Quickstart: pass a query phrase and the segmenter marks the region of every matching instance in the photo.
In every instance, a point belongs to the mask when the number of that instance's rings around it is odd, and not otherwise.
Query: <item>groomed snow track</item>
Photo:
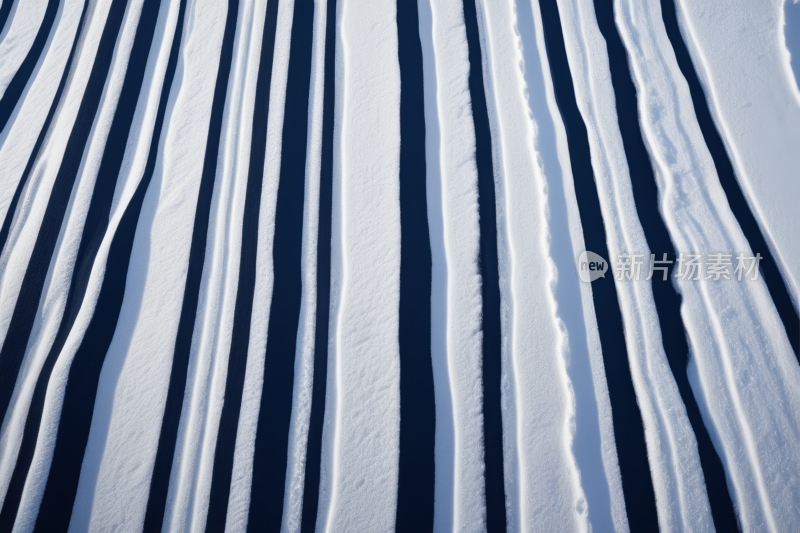
[[[0,533],[68,531],[800,531],[800,325],[798,245],[800,94],[785,45],[782,0],[731,0],[725,8],[695,0],[0,0]],[[591,283],[580,281],[578,259],[587,249],[609,261],[609,272]],[[629,253],[644,257],[640,280],[627,276],[619,259]],[[712,256],[730,253],[730,279],[715,279]],[[734,272],[739,254],[762,259],[742,280]],[[704,258],[697,279],[682,275],[690,254]],[[670,265],[646,280],[651,256]]]

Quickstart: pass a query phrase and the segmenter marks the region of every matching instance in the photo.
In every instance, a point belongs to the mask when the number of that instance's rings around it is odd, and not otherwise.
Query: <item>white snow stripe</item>
[[[306,158],[303,229],[302,234],[302,295],[295,362],[293,398],[282,526],[281,531],[296,533],[300,532],[305,481],[305,470],[313,388],[317,301],[317,250],[318,242],[323,111],[327,1],[315,0],[308,113],[307,154]]]
[[[763,281],[719,281],[678,281],[683,298],[683,311],[691,345],[690,380],[716,449],[722,458],[742,525],[746,529],[785,531],[800,528],[800,511],[794,503],[800,496],[800,481],[787,473],[800,470],[800,372],[784,329]],[[752,253],[719,185],[714,164],[697,121],[687,83],[682,76],[663,25],[659,3],[624,2],[616,19],[627,47],[640,98],[640,119],[645,139],[656,165],[662,212],[677,250],[684,253],[720,251]],[[682,487],[683,498],[691,498]]]
[[[26,418],[39,373],[57,332],[62,318],[85,221],[111,123],[115,113],[142,7],[142,0],[128,5],[103,95],[75,182],[44,286],[15,391],[7,416],[2,438],[4,452],[0,464],[3,493],[7,490],[21,442]],[[3,319],[2,327],[6,333],[31,253],[37,239],[43,215],[49,201],[50,190],[59,169],[95,56],[90,45],[85,55],[81,55],[75,76],[59,119],[54,126],[54,133],[33,171],[22,211],[16,219],[1,261]],[[107,12],[97,12],[86,41],[99,37],[105,26]],[[56,387],[53,393],[59,395],[52,407],[58,414],[44,412],[43,421],[50,418],[56,430],[63,389]],[[42,492],[28,502],[33,510],[24,510],[26,488],[18,516],[18,523],[24,523],[23,513],[37,512]],[[139,179],[131,183],[123,179],[117,183],[118,190],[125,185],[129,196]],[[86,298],[90,301],[98,295],[89,293],[100,290],[98,286],[88,289]],[[32,486],[44,488],[41,479],[33,479]],[[57,85],[61,79],[56,75],[50,82]],[[48,455],[44,476],[45,481],[50,459]],[[97,258],[94,268],[105,263]],[[38,443],[34,462],[40,456]],[[111,217],[116,213],[116,206],[112,206]],[[51,446],[45,455],[53,453]]]
[[[242,221],[249,167],[255,95],[266,2],[255,3],[251,0],[240,3],[237,18],[237,29],[219,148],[220,152],[212,200],[202,281],[190,357],[187,383],[164,521],[165,528],[203,530],[207,518],[217,433],[224,398],[241,252]],[[288,37],[291,27],[292,2],[279,7],[279,23],[288,26],[283,35],[280,31],[276,37],[275,72],[284,73],[283,85],[272,93],[270,127],[275,115],[280,115],[278,124],[282,124],[282,113],[275,113],[274,98],[278,98],[277,107],[282,110],[285,90],[285,72],[288,65]],[[272,178],[268,165],[264,175],[265,184]],[[276,141],[280,143],[279,128]]]
[[[193,192],[181,178],[192,166],[185,163],[183,172],[171,168],[168,155],[176,143],[168,141],[169,117],[180,117],[181,106],[175,104],[182,87],[178,76],[171,91],[171,100],[160,137],[160,152],[153,178],[145,198],[131,254],[131,259],[119,321],[100,376],[93,417],[70,525],[72,531],[108,530],[122,524],[142,525],[160,426],[154,420],[163,409],[170,372],[171,355],[184,282],[192,219],[184,210],[195,206]],[[157,23],[145,79],[134,119],[131,138],[120,175],[122,180],[129,176],[130,183],[137,185],[143,174],[151,146],[156,113],[159,106],[167,63],[173,43],[180,3],[173,2],[162,6]],[[173,189],[171,202],[169,190],[176,182],[182,185],[182,195],[179,200]],[[191,78],[191,64],[184,64],[184,79]],[[165,222],[165,210],[178,219]],[[187,136],[182,139],[190,147],[195,140]],[[184,213],[174,204],[183,202]],[[166,198],[162,205],[157,204],[159,196]],[[195,101],[194,112],[203,107]],[[203,131],[199,125],[193,131]],[[164,182],[165,169],[168,177]]]
[[[571,450],[580,473],[580,481],[588,506],[588,520],[593,529],[604,531],[628,531],[628,525],[614,434],[610,402],[591,287],[572,274],[576,259],[585,246],[572,174],[566,131],[556,101],[544,36],[539,2],[531,2],[532,12],[527,12],[527,0],[517,2],[519,31],[523,44],[524,72],[528,89],[527,96],[536,125],[536,145],[543,174],[547,182],[547,207],[551,239],[550,254],[558,273],[554,293],[562,328],[566,330],[568,357],[567,373],[575,406],[575,417],[569,420],[568,431],[572,438]]]
[[[386,531],[393,528],[395,522],[399,451],[399,270],[400,266],[399,133],[400,76],[397,52],[396,8],[391,0],[344,0],[339,8],[339,38],[337,44],[336,109],[335,113],[331,323],[330,374],[323,441],[323,458],[318,531]]]
[[[784,0],[737,0],[723,5],[692,0],[675,0],[679,25],[712,114],[736,173],[736,177],[789,290],[795,308],[800,313],[800,240],[796,235],[796,216],[800,193],[800,182],[797,178],[800,158],[800,92],[792,72],[782,35],[782,28]]]
[[[569,431],[569,420],[575,416],[571,387],[566,371],[566,333],[558,316],[552,290],[558,276],[549,255],[550,239],[546,215],[547,201],[545,184],[535,147],[535,126],[527,98],[528,89],[523,78],[524,61],[522,43],[517,29],[515,2],[484,2],[478,5],[478,24],[484,46],[487,101],[494,142],[498,221],[498,244],[503,316],[504,434],[506,495],[509,502],[508,525],[510,531],[546,530],[554,523],[571,530],[584,531],[588,529],[588,510],[571,448],[572,436]]]
[[[67,2],[62,9],[60,18],[53,31],[49,47],[45,47],[39,68],[32,76],[27,92],[22,97],[16,113],[12,113],[5,128],[0,134],[0,161],[4,161],[0,168],[0,221],[5,219],[10,203],[50,108],[75,39],[79,21],[86,2]],[[83,29],[85,35],[89,24],[85,20]],[[73,58],[73,70],[77,59]]]
[[[43,107],[42,102],[51,102],[56,90],[72,44],[83,7],[82,3],[71,3],[62,16],[62,23],[57,27],[54,41],[57,45],[45,58],[40,70],[43,75],[36,77],[18,113],[19,120],[6,129],[0,137],[0,160],[4,162],[0,167],[0,218],[5,217],[11,199],[49,109],[49,105]],[[44,360],[31,357],[29,349],[21,367],[21,372],[9,405],[18,407],[8,410],[0,435],[0,499],[4,498],[21,441],[22,427],[39,370]],[[0,321],[3,338],[7,330],[24,272],[12,270],[15,282],[0,284],[0,300],[8,306]],[[7,252],[0,261],[1,266],[7,264],[11,252]],[[27,264],[28,256],[17,258],[25,262],[20,268],[24,269]],[[29,255],[35,241],[31,241],[28,251]],[[13,300],[8,298],[9,289],[13,294]],[[6,270],[0,266],[0,276]]]
[[[428,212],[432,257],[432,353],[436,402],[435,487],[434,526],[436,530],[480,531],[486,528],[482,400],[481,280],[478,261],[480,242],[477,169],[475,157],[475,137],[470,98],[468,47],[462,2],[458,0],[432,3],[420,0],[418,4],[424,75]]]
[[[16,73],[19,67],[26,57],[37,35],[38,30],[42,23],[47,9],[49,0],[31,2],[17,2],[17,6],[12,6],[12,12],[7,20],[0,44],[0,57],[4,58],[0,64],[0,98],[4,95],[8,85]],[[43,54],[48,50],[44,49]]]
[[[714,530],[695,438],[666,357],[661,340],[661,333],[650,283],[615,281],[624,323],[629,366],[644,426],[650,468],[656,496],[659,525],[663,530]],[[622,252],[641,253],[648,257],[650,253],[636,210],[627,162],[617,121],[615,97],[611,81],[605,42],[597,26],[592,0],[581,0],[576,6],[559,0],[562,24],[578,105],[587,127],[595,179],[607,236],[610,261]]]

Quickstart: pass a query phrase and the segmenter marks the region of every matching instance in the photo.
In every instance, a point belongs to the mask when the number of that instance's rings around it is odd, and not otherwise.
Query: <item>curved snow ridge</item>
[[[328,388],[318,529],[328,531],[351,530],[387,531],[393,527],[395,518],[399,451],[399,316],[400,208],[399,202],[400,76],[397,49],[396,10],[393,2],[348,0],[338,8],[340,39],[337,48],[337,103],[334,140],[334,201],[332,256],[333,260],[331,318],[333,336],[330,371],[336,384]]]
[[[795,430],[800,422],[800,372],[784,329],[763,281],[735,280],[715,282],[679,280],[678,285],[684,297],[683,310],[692,350],[690,366],[692,385],[718,452],[722,457],[735,498],[742,527],[778,531],[796,529],[800,523],[798,509],[790,503],[800,494],[800,483],[784,473],[800,467],[800,438]],[[718,251],[753,254],[729,208],[694,113],[690,94],[671,49],[658,6],[626,2],[617,21],[627,45],[640,97],[640,121],[657,170],[664,217],[679,252]]]
[[[233,59],[228,85],[207,236],[207,247],[191,350],[185,395],[164,523],[176,527],[203,528],[207,517],[217,434],[224,399],[241,252],[242,225],[249,167],[255,92],[266,3],[251,1],[242,2],[236,15],[238,23],[233,48]],[[286,65],[276,59],[285,72]],[[275,91],[280,96],[285,90]],[[195,37],[203,39],[199,32]],[[282,100],[277,105],[282,109]]]
[[[315,0],[314,7],[313,36],[308,111],[307,152],[306,157],[301,269],[302,291],[295,360],[294,382],[287,469],[281,530],[288,532],[299,532],[302,520],[307,448],[313,389],[317,302],[317,259],[320,201],[320,180],[322,165],[322,139],[327,2],[323,0]]]
[[[644,425],[650,467],[656,496],[659,525],[663,530],[714,530],[695,438],[662,345],[660,327],[650,284],[622,281],[615,281],[623,317],[631,374]],[[605,43],[594,17],[594,6],[590,0],[585,0],[575,7],[559,2],[571,68],[575,82],[577,100],[587,126],[597,187],[608,238],[609,252],[613,258],[622,253],[641,253],[649,257],[650,251],[637,215],[626,157],[617,123],[615,97],[611,82]]]
[[[481,278],[478,260],[480,245],[478,202],[478,177],[475,156],[476,145],[468,81],[470,67],[463,7],[460,1],[429,3],[419,1],[419,10],[424,76],[428,213],[432,256],[432,352],[436,401],[435,486],[434,528],[438,530],[482,530],[486,523],[483,436],[481,297]]]
[[[566,372],[566,332],[562,328],[552,290],[557,274],[549,254],[550,236],[546,215],[547,193],[535,146],[535,125],[528,101],[524,76],[523,46],[517,27],[515,2],[482,2],[479,6],[479,25],[485,44],[487,97],[495,151],[501,291],[507,312],[503,317],[504,431],[506,495],[511,500],[508,520],[509,530],[547,529],[549,524],[557,523],[578,531],[588,531],[588,510],[571,448],[569,422],[575,415],[570,382]]]
[[[800,143],[800,99],[785,49],[781,28],[783,0],[737,1],[724,7],[691,0],[675,0],[681,31],[708,101],[710,110],[735,170],[736,177],[788,287],[796,312],[800,313],[800,244],[795,235],[794,215],[800,194],[800,183],[796,178],[800,162],[800,154],[796,148]]]
[[[0,57],[4,58],[0,66],[0,100],[4,94],[11,80],[28,53],[37,35],[37,30],[43,22],[49,1],[38,1],[36,2],[19,2],[12,18],[0,41]]]
[[[85,221],[108,134],[108,130],[113,119],[141,9],[141,1],[129,13],[118,43],[113,67],[108,78],[101,107],[94,119],[94,124],[69,201],[45,282],[13,396],[8,411],[2,437],[4,451],[0,468],[3,491],[7,488],[21,442],[28,410],[40,371],[58,331],[64,311]],[[2,272],[4,289],[2,295],[10,308],[6,310],[9,322],[27,268],[31,251],[38,237],[40,224],[49,200],[50,188],[59,170],[65,147],[75,119],[74,115],[67,119],[68,124],[57,123],[54,135],[61,146],[47,146],[57,152],[43,154],[34,172],[40,176],[46,173],[49,179],[43,190],[37,187],[32,191],[28,189],[28,196],[22,210],[31,209],[34,220],[23,219],[24,213],[20,213],[10,236]],[[127,183],[127,196],[132,194],[137,183]],[[47,165],[48,155],[57,159],[54,166]],[[69,111],[77,112],[79,101]],[[73,94],[76,100],[83,97],[82,93]]]
[[[18,205],[5,247],[0,255],[0,337],[5,338],[31,254],[35,244],[53,185],[65,154],[66,146],[74,125],[96,56],[97,50],[108,16],[110,4],[105,4],[93,10],[91,20],[78,53],[78,60],[58,114],[51,127],[51,132],[46,142],[40,150],[40,154]]]

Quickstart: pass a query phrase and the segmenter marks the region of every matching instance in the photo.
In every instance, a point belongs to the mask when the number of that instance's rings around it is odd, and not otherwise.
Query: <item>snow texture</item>
[[[800,182],[797,178],[800,160],[800,94],[783,37],[784,15],[783,8],[784,0],[736,0],[722,4],[691,0],[676,0],[679,24],[707,99],[712,116],[724,142],[740,185],[780,270],[792,298],[795,309],[800,313],[800,240],[796,235],[797,223],[796,215],[800,199]]]
[[[704,274],[699,282],[681,279],[676,283],[683,297],[682,314],[688,333],[692,355],[689,366],[690,381],[715,446],[722,459],[741,525],[747,530],[789,531],[800,526],[800,511],[795,504],[800,496],[800,482],[794,474],[800,467],[800,372],[783,326],[762,279],[707,281]],[[662,213],[678,253],[722,251],[754,255],[729,208],[694,113],[688,86],[672,53],[658,4],[625,3],[616,20],[627,46],[640,100],[640,123],[656,170]]]
[[[399,132],[400,81],[395,4],[387,0],[345,0],[338,4],[338,35],[336,46],[336,104],[334,124],[334,155],[331,320],[330,359],[323,441],[323,460],[317,529],[321,531],[390,531],[395,523],[399,452],[399,269],[400,265]]]
[[[428,2],[420,0],[418,4],[422,47],[425,107],[428,214],[432,256],[432,353],[436,404],[435,487],[434,530],[483,531],[486,526],[483,450],[482,383],[481,280],[478,259],[480,247],[478,200],[478,179],[475,155],[476,145],[468,81],[470,67],[462,2],[458,1]]]

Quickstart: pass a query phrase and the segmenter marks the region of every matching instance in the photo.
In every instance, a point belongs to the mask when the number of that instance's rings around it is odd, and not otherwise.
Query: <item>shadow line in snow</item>
[[[61,4],[58,0],[49,0],[43,19],[36,36],[28,53],[7,87],[0,101],[0,132],[4,130],[27,85],[33,74],[48,40]],[[6,0],[5,4],[10,4],[12,0]],[[2,20],[0,20],[0,28],[2,28]]]
[[[612,83],[616,99],[618,123],[630,172],[632,188],[637,211],[648,245],[657,255],[666,252],[669,260],[675,262],[676,252],[659,209],[659,193],[653,167],[641,133],[638,112],[638,96],[630,72],[626,51],[615,24],[613,0],[595,0],[595,10],[599,28],[606,42]],[[688,341],[680,313],[681,299],[673,284],[661,281],[654,275],[651,284],[658,315],[664,349],[698,444],[698,451],[703,472],[715,527],[722,532],[738,527],[732,501],[728,491],[723,465],[713,446],[688,380],[687,368],[689,353]]]
[[[127,0],[114,0],[109,12],[89,79],[65,151],[48,203],[23,281],[0,357],[0,375],[16,377],[25,351],[38,307],[47,273],[71,194],[100,102],[127,5]],[[12,529],[15,520],[28,472],[33,458],[44,402],[47,384],[59,351],[51,350],[40,372],[26,422],[21,446],[0,516],[0,530]]]
[[[82,32],[90,2],[85,0],[80,20],[76,30],[75,38],[58,87],[46,118],[11,201],[0,232],[0,253],[5,247],[16,208],[28,178],[37,159],[39,151],[47,136],[49,128],[61,101],[61,97],[70,75],[72,63],[75,57],[78,44],[83,39]],[[4,416],[7,410],[19,369],[21,358],[18,363],[11,358],[5,358],[0,352],[0,416]],[[16,371],[9,368],[8,364],[16,365]]]
[[[574,272],[576,258],[582,250],[574,250],[570,233],[565,183],[571,176],[563,171],[558,156],[557,138],[559,134],[547,102],[547,89],[537,45],[533,11],[529,1],[521,0],[516,3],[518,14],[518,28],[523,45],[524,75],[528,90],[528,101],[537,125],[536,145],[547,184],[547,199],[549,211],[550,255],[559,274],[553,291],[559,317],[566,327],[570,358],[567,370],[575,400],[575,431],[572,448],[587,503],[589,522],[593,528],[603,531],[614,530],[611,498],[608,479],[603,465],[601,432],[598,416],[599,409],[588,349],[587,326],[585,322],[579,281]]]
[[[416,0],[397,2],[398,55],[400,71],[400,194],[401,240],[399,320],[400,376],[400,441],[396,531],[432,531],[434,515],[434,481],[435,409],[433,370],[431,356],[431,292],[432,264],[426,193],[426,142],[422,53]]]
[[[313,532],[316,526],[319,505],[323,430],[325,410],[326,388],[328,376],[328,354],[331,283],[332,190],[333,178],[333,157],[335,82],[335,47],[337,12],[337,0],[327,0],[326,14],[323,113],[319,201],[319,225],[317,245],[317,295],[315,325],[314,364],[311,406],[306,452],[305,477],[300,531]]]
[[[464,17],[470,62],[469,85],[476,141],[476,163],[478,174],[480,241],[480,252],[479,261],[481,277],[482,317],[482,370],[485,478],[487,525],[489,531],[506,531],[506,511],[503,458],[503,438],[501,396],[501,338],[500,299],[495,190],[492,155],[492,143],[484,85],[482,56],[476,9],[476,0],[464,0]]]
[[[729,205],[753,253],[759,253],[763,256],[760,264],[762,275],[783,324],[796,357],[800,364],[800,316],[792,301],[777,264],[770,250],[740,186],[724,144],[710,112],[708,103],[680,30],[674,0],[661,0],[661,10],[667,33],[680,69],[689,86],[695,113],[706,144],[712,157],[720,183],[725,193]]]
[[[627,514],[631,531],[649,531],[658,529],[654,490],[649,468],[642,420],[638,407],[629,367],[622,320],[614,280],[609,277],[595,281],[591,286],[608,386],[608,390],[613,414],[613,424]],[[571,74],[569,68],[556,0],[541,0],[540,4],[547,52],[558,106],[565,124],[575,187],[585,245],[587,249],[608,258],[607,239],[593,174],[587,130],[577,106]]]
[[[159,531],[162,526],[184,396],[192,337],[197,311],[200,287],[206,248],[209,216],[218,158],[223,116],[231,67],[239,1],[229,0],[213,100],[192,236],[186,282],[178,327],[165,409],[163,416],[145,516],[144,531]]]

